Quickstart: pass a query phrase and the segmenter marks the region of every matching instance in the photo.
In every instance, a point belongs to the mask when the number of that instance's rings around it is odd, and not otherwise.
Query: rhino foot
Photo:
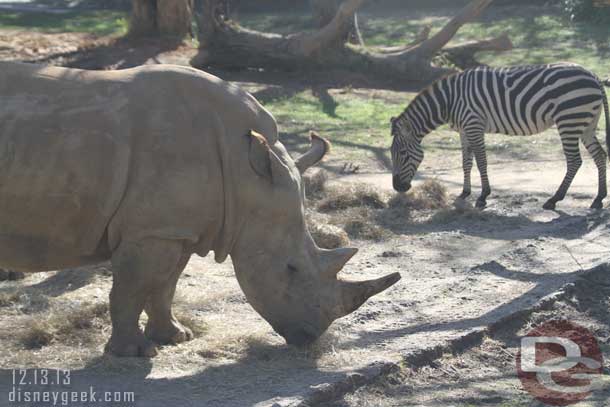
[[[147,338],[139,331],[139,334],[132,337],[123,337],[112,335],[105,347],[105,352],[120,357],[154,357],[158,353],[156,345]]]
[[[161,325],[157,323],[152,323],[150,320],[147,325],[145,331],[146,336],[157,344],[176,344],[188,341],[194,338],[192,330],[184,326],[176,320],[172,318],[169,323]]]

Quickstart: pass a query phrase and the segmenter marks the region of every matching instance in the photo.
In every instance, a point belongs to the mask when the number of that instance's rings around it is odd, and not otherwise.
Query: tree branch
[[[465,7],[438,32],[435,35],[423,42],[418,47],[418,51],[425,55],[432,56],[447,44],[455,35],[460,28],[465,24],[472,21],[476,18],[491,4],[493,0],[474,0]]]
[[[443,48],[443,51],[451,53],[469,54],[471,55],[483,51],[507,51],[512,49],[513,45],[507,33],[505,33],[498,37],[476,41],[469,42],[454,46]]]
[[[495,38],[469,42],[451,47],[446,47],[441,50],[441,53],[455,65],[462,69],[466,69],[482,65],[475,57],[475,54],[482,51],[507,51],[513,49],[513,45],[507,33]]]
[[[429,35],[431,31],[431,25],[425,25],[416,36],[416,38],[410,43],[405,46],[381,47],[377,48],[377,51],[381,53],[398,53],[414,47],[418,45],[429,38]]]
[[[355,12],[363,5],[366,0],[344,0],[341,4],[334,18],[325,26],[321,29],[313,33],[307,33],[297,34],[296,40],[300,43],[300,47],[305,55],[310,55],[321,49],[326,48],[331,44],[337,43],[337,41],[342,42],[351,28]]]

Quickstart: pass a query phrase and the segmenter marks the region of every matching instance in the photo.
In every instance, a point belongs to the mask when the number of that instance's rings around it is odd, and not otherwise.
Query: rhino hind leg
[[[104,350],[117,356],[136,356],[153,357],[158,353],[155,343],[145,336],[139,326],[139,318],[150,296],[158,288],[167,284],[171,279],[182,257],[182,243],[175,241],[152,239],[146,239],[135,242],[124,241],[112,255],[113,277],[113,283],[110,295],[110,311],[112,323],[112,334]]]
[[[160,344],[176,344],[187,341],[193,338],[193,334],[191,330],[180,323],[174,316],[171,308],[179,276],[188,262],[190,256],[184,255],[173,272],[171,277],[165,284],[161,284],[153,290],[145,306],[145,310],[149,318],[145,330],[145,335],[154,342]]]

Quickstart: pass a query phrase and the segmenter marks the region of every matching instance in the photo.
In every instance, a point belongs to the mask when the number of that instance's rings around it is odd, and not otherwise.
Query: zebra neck
[[[449,103],[446,97],[442,97],[441,93],[436,89],[438,82],[422,92],[413,100],[404,113],[412,127],[416,136],[420,141],[426,135],[447,122],[447,115]]]

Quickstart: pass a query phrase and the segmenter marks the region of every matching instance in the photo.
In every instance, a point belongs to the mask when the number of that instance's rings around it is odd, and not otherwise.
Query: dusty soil
[[[489,160],[493,192],[485,211],[448,208],[410,210],[393,222],[374,223],[385,216],[369,218],[371,223],[384,231],[379,240],[352,240],[361,250],[342,273],[343,278],[367,279],[399,270],[404,278],[388,291],[373,298],[357,312],[335,323],[314,347],[300,350],[287,346],[248,305],[235,280],[230,262],[218,265],[210,258],[193,257],[179,283],[176,305],[180,317],[197,332],[194,341],[165,349],[153,360],[118,359],[102,354],[103,345],[110,332],[106,305],[111,279],[108,265],[30,275],[23,280],[0,282],[0,406],[8,405],[14,368],[72,369],[71,384],[60,390],[134,391],[138,406],[175,406],[313,405],[331,401],[344,405],[513,405],[532,404],[515,380],[510,358],[514,351],[514,338],[541,318],[571,318],[596,331],[608,359],[608,290],[593,290],[610,284],[610,271],[596,273],[595,287],[581,286],[578,296],[582,304],[592,290],[598,304],[580,307],[567,297],[557,297],[555,293],[576,282],[591,269],[609,262],[610,235],[608,210],[592,211],[588,209],[596,188],[596,172],[588,157],[566,199],[555,212],[542,211],[541,206],[558,185],[564,172],[564,161],[557,154],[544,154],[541,160]],[[1,59],[25,59],[37,47],[37,59],[45,48],[57,63],[99,64],[100,46],[95,43],[95,54],[74,51],[78,46],[100,40],[71,34],[70,38],[2,33],[15,44],[0,50]],[[461,192],[461,170],[459,153],[428,154],[415,184],[427,179],[437,179],[454,196]],[[325,164],[332,172],[330,184],[364,182],[388,195],[392,194],[390,173],[376,161],[360,163],[358,174],[341,175],[344,160],[337,156]],[[126,63],[122,58],[130,44],[108,45],[107,67],[146,62],[159,50],[142,48]],[[555,305],[523,321],[534,306],[549,295]],[[608,396],[600,392],[590,405],[607,406]],[[182,45],[167,44],[170,56],[175,48],[182,59]],[[443,352],[467,351],[461,356],[443,356]],[[66,47],[59,58],[54,47]],[[330,220],[340,213],[326,213]],[[34,390],[37,386],[29,385],[23,390]],[[497,330],[506,323],[507,331]]]
[[[607,280],[608,267],[601,267],[592,272],[585,273],[573,284],[566,286],[556,298],[545,307],[503,324],[499,324],[484,337],[473,341],[476,345],[465,351],[455,348],[423,366],[415,368],[406,365],[398,366],[389,374],[353,393],[347,394],[340,400],[326,404],[325,407],[389,406],[436,406],[441,405],[464,406],[514,406],[543,405],[532,401],[532,397],[525,391],[516,375],[516,356],[519,351],[520,339],[534,328],[559,317],[564,318],[593,331],[603,348],[607,350],[610,343],[610,315],[607,311],[610,295],[610,286],[599,282]],[[584,406],[607,406],[610,399],[610,377],[606,375],[602,380],[606,382],[602,389],[593,393],[590,398],[577,405]],[[607,360],[606,374],[610,365]]]
[[[14,367],[73,368],[71,389],[87,389],[90,384],[99,389],[135,391],[139,406],[206,404],[212,406],[271,405],[298,405],[304,402],[320,402],[342,396],[345,391],[384,375],[394,364],[403,361],[417,365],[440,349],[450,349],[465,339],[485,333],[499,321],[506,321],[573,281],[586,270],[607,262],[610,233],[607,211],[592,212],[588,208],[592,195],[593,168],[588,161],[559,212],[543,211],[540,206],[561,175],[563,165],[560,161],[539,167],[535,179],[506,165],[492,170],[496,191],[489,208],[482,212],[447,209],[414,211],[406,221],[396,223],[388,240],[353,242],[362,249],[342,273],[344,278],[364,279],[399,270],[404,278],[390,290],[372,299],[356,313],[335,323],[315,347],[303,350],[288,347],[247,304],[233,275],[230,262],[218,266],[209,258],[193,258],[180,282],[176,304],[179,312],[198,333],[196,340],[174,347],[165,347],[154,360],[122,360],[103,355],[102,346],[109,333],[107,314],[97,312],[89,324],[70,322],[70,315],[106,301],[111,279],[107,267],[36,274],[20,281],[0,283],[0,294],[4,298],[0,321],[0,339],[4,345],[0,355],[0,394],[8,394]],[[460,172],[441,169],[421,176],[436,176],[455,195],[459,190],[453,181]],[[356,177],[381,187],[387,183],[388,173]],[[40,349],[29,349],[42,332],[51,333]],[[610,272],[600,277],[605,285],[610,281]],[[333,182],[349,182],[353,175]],[[499,182],[514,179],[514,184]]]

